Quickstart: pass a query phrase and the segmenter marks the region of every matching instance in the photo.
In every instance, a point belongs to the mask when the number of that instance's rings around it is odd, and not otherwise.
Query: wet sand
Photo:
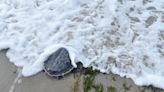
[[[34,76],[26,78],[21,76],[18,80],[15,79],[17,78],[19,71],[18,73],[18,68],[16,67],[11,63],[10,63],[5,55],[6,52],[4,51],[0,51],[0,92],[72,92],[73,86],[75,80],[73,74],[70,74],[59,80],[58,79],[47,76],[44,72],[42,72]],[[112,86],[113,86],[116,88],[117,92],[164,92],[162,90],[151,87],[140,87],[134,84],[134,83],[131,79],[123,78],[113,74],[105,74],[99,73],[96,77],[94,83],[97,84],[101,83],[102,84],[104,88],[104,92],[107,92],[107,87]],[[80,92],[83,92],[83,83],[81,80],[80,85]],[[94,89],[93,89],[89,92],[94,92]],[[16,80],[16,82],[17,83],[13,84],[15,80]],[[83,79],[82,76],[81,79]],[[127,89],[125,87],[126,85]],[[13,89],[13,90],[10,89],[14,88]]]

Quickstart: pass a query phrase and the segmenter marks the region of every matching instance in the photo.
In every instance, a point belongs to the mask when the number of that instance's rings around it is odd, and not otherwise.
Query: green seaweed
[[[72,92],[80,92],[80,85],[81,77],[79,76],[75,78],[72,90],[74,91]]]
[[[89,68],[88,67],[85,71],[86,76],[87,75],[94,76],[97,74],[97,71],[92,69],[92,67]]]
[[[126,92],[126,91],[131,89],[132,85],[128,86],[127,86],[126,82],[124,83],[122,84],[124,85],[122,85],[124,89],[125,92]]]
[[[163,92],[164,90],[153,86],[151,85],[147,86],[144,86],[145,91],[147,89],[153,90],[151,91],[155,92]]]
[[[116,88],[112,86],[110,86],[106,89],[108,89],[108,92],[116,92]]]
[[[115,81],[116,81],[116,77],[114,76],[112,76],[112,80]]]
[[[90,91],[93,84],[94,78],[95,77],[88,75],[90,76],[84,76],[83,84],[83,88],[84,92],[89,92],[89,89]]]
[[[104,88],[102,84],[96,84],[98,85],[94,85],[93,87],[95,90],[95,92],[103,92]]]

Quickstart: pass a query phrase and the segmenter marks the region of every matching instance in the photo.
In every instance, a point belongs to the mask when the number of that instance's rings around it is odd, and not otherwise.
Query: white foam
[[[22,73],[25,76],[31,76],[39,72],[43,69],[43,63],[48,57],[51,54],[61,47],[64,47],[68,49],[73,64],[76,68],[76,62],[82,62],[85,67],[93,66],[93,68],[98,69],[102,72],[108,73],[112,72],[121,76],[125,76],[133,79],[136,84],[141,85],[153,85],[164,89],[164,69],[163,71],[164,63],[164,14],[164,0],[151,0],[147,1],[139,0],[29,0],[31,1],[23,0],[0,0],[0,50],[9,48],[7,54],[9,60],[17,66],[23,68]]]

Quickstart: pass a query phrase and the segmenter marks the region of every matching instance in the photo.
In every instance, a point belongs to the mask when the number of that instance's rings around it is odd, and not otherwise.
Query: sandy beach
[[[1,51],[0,54],[0,92],[73,92],[73,88],[74,80],[75,80],[73,74],[70,74],[59,80],[58,79],[47,76],[44,72],[42,72],[34,76],[30,77],[22,77],[22,76],[18,78],[18,69],[11,63],[10,63],[5,55],[6,51]],[[104,92],[107,92],[107,87],[111,86],[115,87],[117,91],[115,92],[164,92],[164,91],[161,90],[156,88],[150,87],[140,87],[134,84],[132,80],[131,79],[123,78],[120,77],[116,75],[110,74],[109,75],[100,73],[95,77],[94,84],[99,84],[100,82],[103,86],[104,90]],[[80,85],[80,92],[83,92],[83,83],[81,80]],[[95,90],[91,88],[91,92],[95,92]],[[15,84],[14,82],[15,80]],[[125,87],[126,85],[126,89]],[[81,78],[82,80],[82,77]]]

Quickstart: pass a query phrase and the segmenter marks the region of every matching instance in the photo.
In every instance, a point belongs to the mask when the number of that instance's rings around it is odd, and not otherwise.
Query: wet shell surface
[[[49,57],[44,63],[44,69],[47,74],[51,76],[60,77],[58,76],[63,76],[68,73],[74,68],[72,64],[71,65],[71,61],[68,50],[65,48],[59,48],[58,50],[51,55]]]

